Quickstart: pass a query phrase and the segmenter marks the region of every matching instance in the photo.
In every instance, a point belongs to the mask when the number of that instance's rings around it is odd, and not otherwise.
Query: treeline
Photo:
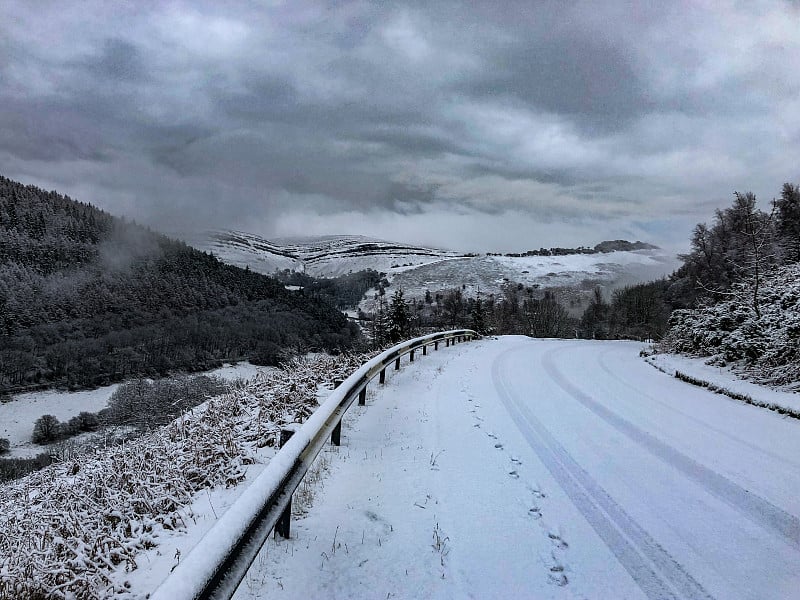
[[[489,256],[502,256],[515,257],[538,256],[563,256],[579,254],[589,254],[608,253],[616,251],[630,251],[648,249],[654,249],[658,247],[640,241],[632,242],[624,240],[611,240],[601,242],[592,247],[587,247],[581,246],[574,248],[555,247],[549,248],[541,248],[537,250],[530,250],[520,253],[512,253],[498,254],[488,253]]]
[[[694,228],[690,241],[690,251],[680,257],[684,263],[672,275],[663,280],[628,287],[614,292],[608,303],[598,290],[581,318],[581,335],[591,338],[661,339],[670,324],[670,315],[677,309],[690,309],[717,304],[734,298],[749,298],[747,309],[760,319],[765,298],[765,282],[777,269],[800,263],[800,188],[787,182],[781,190],[781,195],[771,203],[769,212],[758,209],[755,194],[735,192],[732,206],[716,211],[711,224],[701,223]]]
[[[282,283],[260,274],[221,263],[216,257],[70,198],[0,177],[0,393],[53,385],[80,387],[101,385],[133,376],[163,375],[174,370],[203,370],[226,360],[246,358],[261,364],[274,364],[287,352],[316,349],[335,350],[351,347],[359,338],[358,329],[322,297],[308,297],[286,290]]]
[[[581,337],[589,339],[627,339],[648,340],[659,339],[667,328],[668,320],[672,310],[672,304],[668,297],[671,283],[666,279],[629,286],[613,291],[610,303],[606,301],[600,289],[596,287],[594,294],[582,316],[579,329]]]
[[[376,288],[382,285],[388,285],[384,274],[372,269],[368,269],[331,278],[316,278],[301,272],[286,269],[282,271],[276,271],[275,276],[278,280],[288,285],[300,287],[302,292],[306,297],[315,298],[324,298],[341,310],[356,307],[369,289]]]
[[[371,315],[360,314],[370,338],[379,346],[399,341],[432,330],[470,328],[482,334],[504,335],[509,334],[529,335],[535,337],[575,337],[578,321],[571,316],[550,292],[545,291],[543,296],[537,296],[534,289],[515,284],[509,284],[498,298],[493,293],[484,298],[465,297],[459,288],[436,294],[426,293],[424,299],[406,299],[402,290],[396,290],[390,300],[380,295],[376,302],[375,309]]]

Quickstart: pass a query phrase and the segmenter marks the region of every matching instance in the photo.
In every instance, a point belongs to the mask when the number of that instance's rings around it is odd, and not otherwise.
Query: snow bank
[[[800,393],[781,390],[743,380],[729,367],[724,367],[708,364],[707,359],[673,354],[656,354],[645,359],[648,363],[669,374],[683,379],[688,382],[705,387],[748,403],[784,412],[791,412],[800,417]]]

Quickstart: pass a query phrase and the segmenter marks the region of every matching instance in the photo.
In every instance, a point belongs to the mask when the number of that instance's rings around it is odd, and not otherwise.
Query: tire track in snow
[[[492,378],[498,395],[525,439],[551,474],[595,531],[648,598],[652,600],[673,600],[680,597],[696,599],[712,598],[698,582],[662,547],[611,498],[608,493],[583,470],[522,402],[518,401],[505,384],[500,368],[502,361],[510,351],[499,356],[492,366]]]
[[[729,433],[701,419],[643,391],[613,371],[607,364],[606,357],[610,351],[599,352],[598,363],[602,370],[622,385],[636,392],[638,396],[646,398],[672,412],[678,414],[702,427],[730,440],[740,444],[773,460],[779,461],[793,468],[800,468],[800,464],[747,441]],[[565,350],[558,350],[553,353],[557,354]]]
[[[541,360],[545,371],[557,385],[586,408],[648,451],[654,456],[678,470],[686,477],[698,483],[713,495],[741,513],[752,522],[766,530],[778,534],[787,544],[800,551],[800,519],[706,467],[613,412],[570,383],[556,367],[550,353]]]

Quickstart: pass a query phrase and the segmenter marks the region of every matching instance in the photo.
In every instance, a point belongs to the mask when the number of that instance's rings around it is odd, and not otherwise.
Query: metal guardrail
[[[232,597],[272,530],[288,538],[292,496],[328,439],[338,446],[341,429],[341,419],[357,397],[360,405],[365,403],[367,385],[378,374],[380,383],[385,382],[385,371],[394,363],[395,370],[399,369],[401,356],[408,355],[413,362],[417,349],[426,354],[429,346],[436,348],[443,342],[447,345],[480,337],[475,331],[463,329],[422,336],[390,348],[363,365],[340,384],[306,422],[290,437],[261,473],[180,563],[151,596],[151,600],[226,600]]]

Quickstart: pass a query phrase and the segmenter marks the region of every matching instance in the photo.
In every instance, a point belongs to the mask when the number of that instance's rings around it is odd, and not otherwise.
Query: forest
[[[88,204],[0,177],[0,394],[51,386],[74,388],[97,386],[135,376],[163,375],[177,370],[194,371],[209,369],[226,360],[247,359],[259,364],[275,364],[290,353],[313,350],[340,351],[360,342],[358,327],[350,322],[322,295],[308,296],[288,290],[276,279],[221,263],[217,258]]]

